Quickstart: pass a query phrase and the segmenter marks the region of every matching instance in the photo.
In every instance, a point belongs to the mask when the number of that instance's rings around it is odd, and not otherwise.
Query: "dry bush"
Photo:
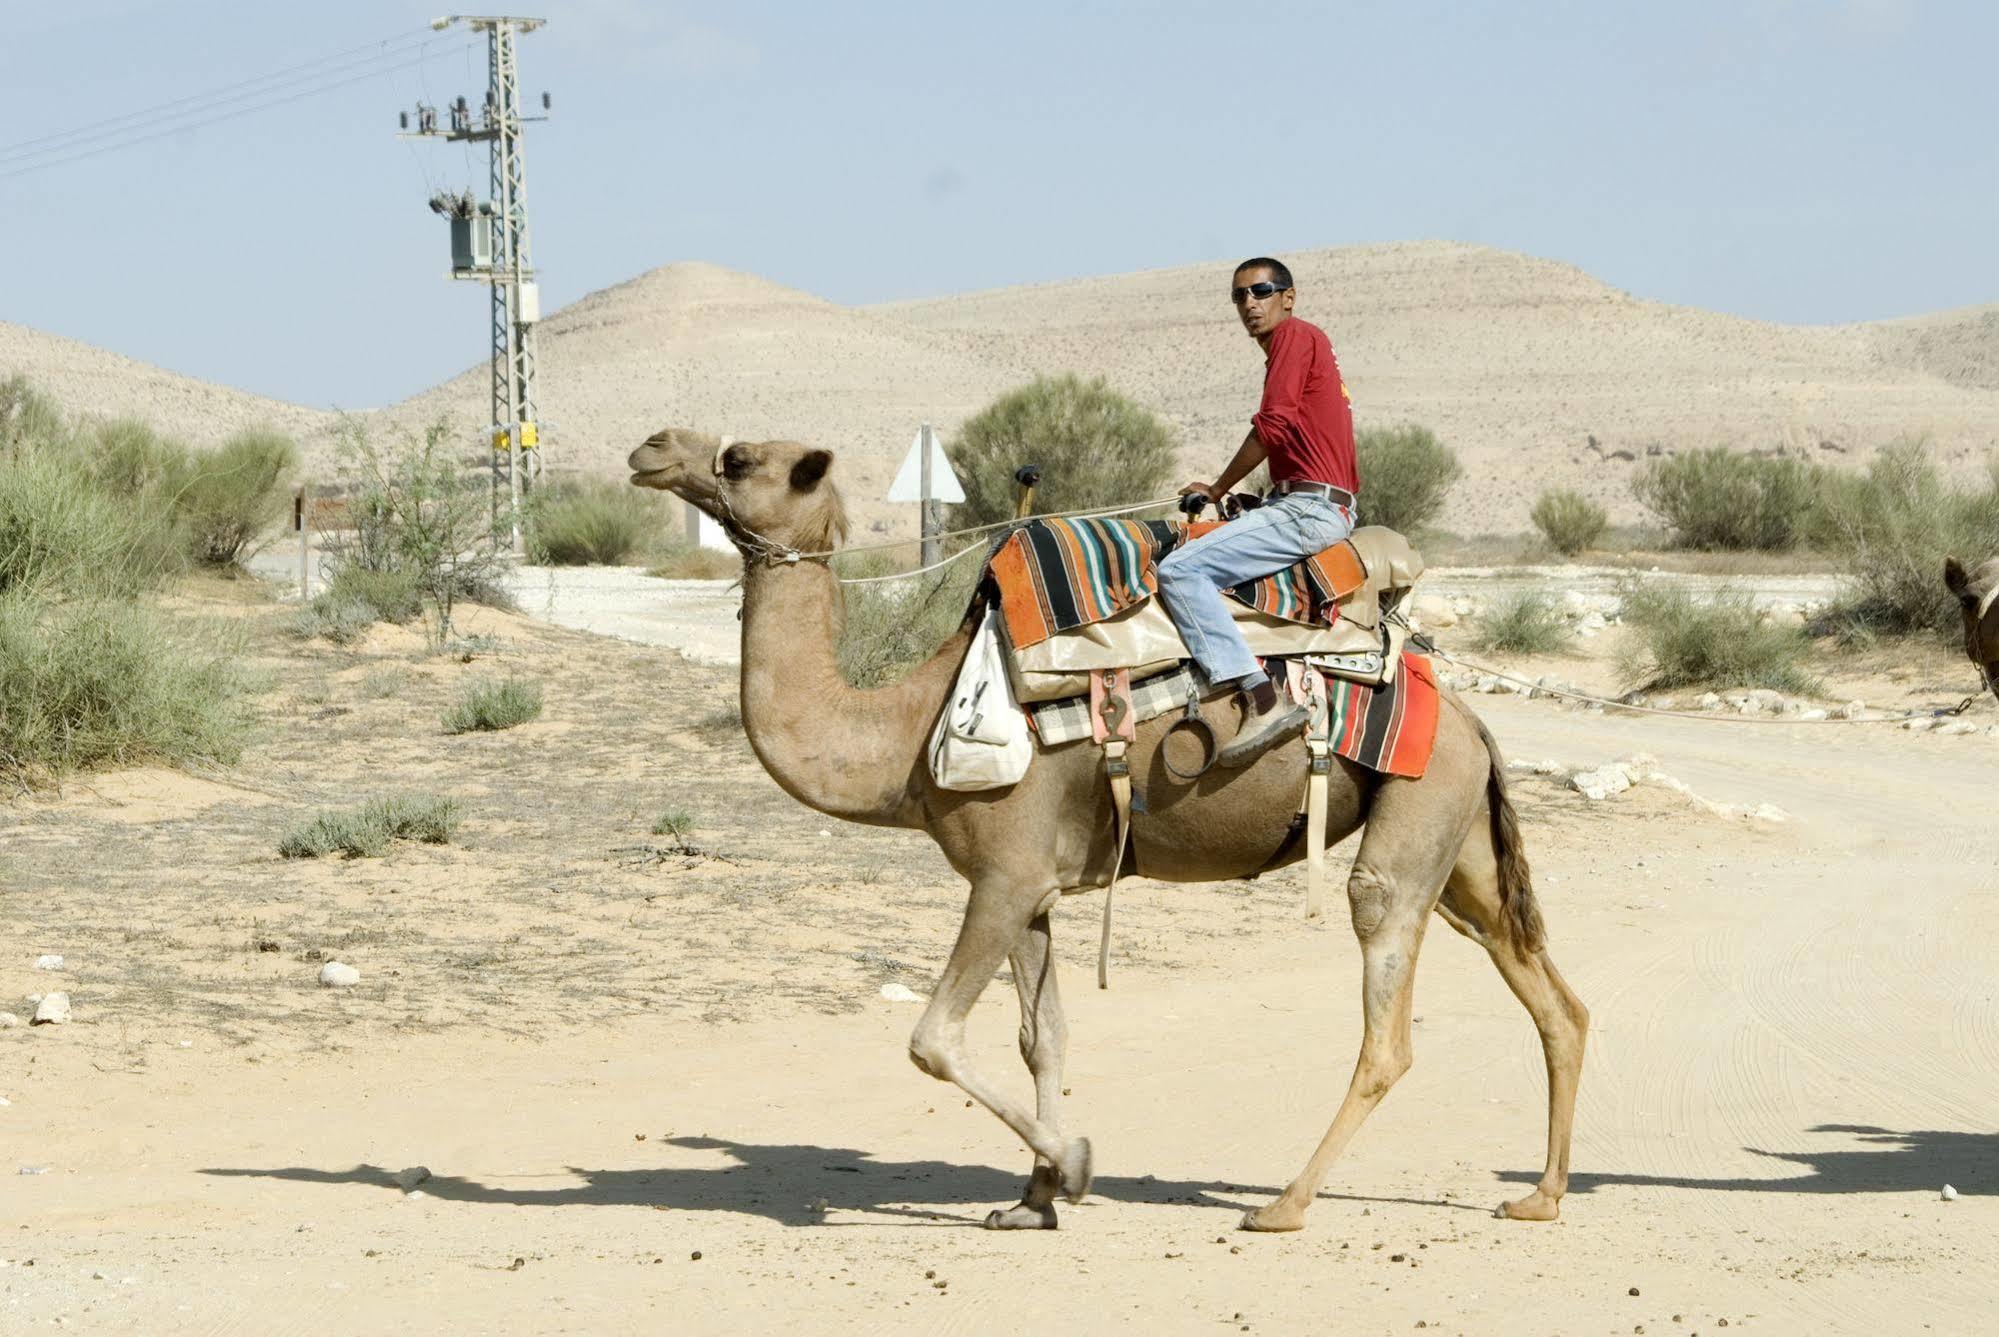
[[[405,839],[434,844],[449,843],[460,821],[460,810],[456,799],[431,795],[379,797],[372,799],[357,809],[341,812],[323,811],[287,833],[280,841],[279,854],[286,858],[316,858],[338,853],[351,858],[382,856],[394,840]]]
[[[1698,685],[1719,688],[1766,688],[1795,693],[1816,692],[1819,683],[1804,667],[1810,644],[1800,630],[1764,623],[1751,595],[1745,590],[1725,588],[1702,598],[1675,587],[1650,587],[1632,582],[1622,592],[1624,619],[1635,635],[1619,657],[1620,672],[1632,687],[1666,688]]]
[[[964,488],[965,502],[951,508],[950,528],[966,528],[1011,518],[1016,508],[1015,470],[1026,463],[1042,466],[1042,477],[1035,496],[1035,513],[1046,514],[1129,504],[1159,496],[1169,489],[1175,454],[1173,431],[1151,412],[1113,389],[1101,378],[1088,381],[1068,374],[1041,377],[1000,397],[964,423],[946,452]]]
[[[536,492],[528,508],[529,555],[534,562],[550,565],[621,565],[641,558],[649,551],[663,545],[672,516],[660,492],[589,478],[548,483]]]
[[[1608,513],[1602,508],[1572,489],[1549,489],[1541,493],[1530,513],[1530,520],[1558,553],[1573,557],[1597,545],[1608,525]]]
[[[1847,640],[1865,641],[1878,634],[1935,633],[1954,643],[1963,633],[1958,605],[1941,583],[1944,558],[1952,555],[1973,564],[1999,553],[1999,457],[1994,458],[1990,480],[1980,485],[1955,485],[1941,478],[1925,442],[1905,440],[1880,450],[1863,475],[1843,475],[1827,481],[1817,523],[1826,548],[1844,554],[1849,583],[1821,624]]]
[[[1813,528],[1824,470],[1794,458],[1745,454],[1720,446],[1647,463],[1633,479],[1632,490],[1638,501],[1670,527],[1679,546],[1707,550],[1786,550],[1798,545]]]
[[[1361,524],[1385,526],[1408,535],[1420,534],[1440,512],[1452,485],[1463,475],[1454,452],[1438,441],[1432,431],[1414,423],[1394,427],[1362,429],[1355,438],[1360,487],[1358,504]]]
[[[539,716],[543,703],[543,693],[538,685],[519,679],[510,678],[502,680],[482,680],[468,684],[455,704],[442,718],[443,728],[450,734],[503,730],[531,721]]]
[[[899,580],[841,586],[844,619],[837,651],[842,675],[856,687],[872,687],[900,678],[910,669],[928,659],[942,641],[962,625],[982,567],[977,556],[968,556],[936,572]],[[861,577],[891,574],[899,568],[884,552],[867,552],[837,559],[834,567],[841,576]]]
[[[1473,646],[1482,651],[1521,654],[1545,654],[1560,650],[1569,642],[1571,633],[1554,600],[1544,592],[1525,589],[1497,599],[1477,620],[1473,637]]]

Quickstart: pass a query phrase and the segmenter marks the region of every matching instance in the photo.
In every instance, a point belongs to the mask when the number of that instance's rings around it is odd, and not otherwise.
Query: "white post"
[[[920,523],[921,531],[920,565],[929,566],[940,560],[939,543],[935,536],[941,529],[934,500],[932,457],[934,441],[931,425],[926,422],[921,424],[919,436]]]

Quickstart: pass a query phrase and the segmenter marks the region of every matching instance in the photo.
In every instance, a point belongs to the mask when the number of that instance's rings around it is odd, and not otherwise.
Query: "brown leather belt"
[[[1336,503],[1350,510],[1354,509],[1356,499],[1351,492],[1330,484],[1308,480],[1289,480],[1273,484],[1266,495],[1272,497],[1296,493],[1301,493],[1324,496]]]

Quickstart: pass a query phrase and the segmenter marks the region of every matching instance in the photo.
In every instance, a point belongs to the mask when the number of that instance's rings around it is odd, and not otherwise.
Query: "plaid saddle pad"
[[[987,571],[997,586],[1010,644],[1020,650],[1068,630],[1098,622],[1143,602],[1157,592],[1157,562],[1176,547],[1220,527],[1219,522],[1196,523],[1081,518],[1031,520],[1010,533],[988,561]],[[1230,596],[1259,611],[1299,623],[1329,625],[1338,618],[1337,602],[1365,583],[1365,568],[1352,544],[1344,541],[1286,569],[1229,589]]]

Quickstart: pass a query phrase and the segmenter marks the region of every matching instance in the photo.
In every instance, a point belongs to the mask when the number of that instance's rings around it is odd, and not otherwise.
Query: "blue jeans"
[[[1260,671],[1233,620],[1221,589],[1280,570],[1347,538],[1355,529],[1352,513],[1325,497],[1306,492],[1280,496],[1170,553],[1157,567],[1159,593],[1187,648],[1211,683],[1237,680]]]

